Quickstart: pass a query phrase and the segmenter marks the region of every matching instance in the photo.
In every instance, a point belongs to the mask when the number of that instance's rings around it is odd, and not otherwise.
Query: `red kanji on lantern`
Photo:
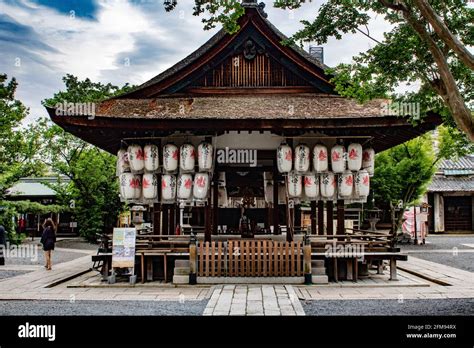
[[[145,158],[144,152],[143,149],[138,149],[135,154],[136,154],[136,158],[139,160],[144,160]]]
[[[147,179],[143,178],[142,184],[145,189],[149,187],[150,185],[150,183]]]
[[[167,187],[166,182],[166,181],[164,178],[162,181],[162,187],[163,189]]]
[[[178,159],[178,150],[175,150],[172,154],[172,158],[176,160]]]
[[[304,181],[304,185],[308,187],[312,185],[312,181],[310,177],[305,177]]]
[[[352,186],[353,182],[353,178],[352,175],[350,175],[346,177],[345,180],[346,185],[351,186]]]
[[[353,148],[353,150],[352,148],[349,154],[349,158],[352,160],[356,160],[354,159],[358,158],[358,154],[357,150]]]
[[[320,161],[323,161],[327,159],[327,155],[326,151],[322,150],[320,150],[318,157]]]
[[[363,185],[368,186],[369,184],[369,176],[364,176],[363,179]]]
[[[201,176],[202,177],[198,177],[197,182],[196,181],[197,186],[201,187],[201,188],[205,186],[205,178]]]
[[[186,179],[184,185],[186,189],[190,189],[192,185],[192,180],[190,179]]]
[[[288,150],[285,155],[285,159],[289,161],[293,160],[292,159],[292,151],[290,150]]]
[[[341,158],[341,154],[339,152],[335,151],[333,151],[332,154],[332,160],[335,161],[335,162],[340,160]]]

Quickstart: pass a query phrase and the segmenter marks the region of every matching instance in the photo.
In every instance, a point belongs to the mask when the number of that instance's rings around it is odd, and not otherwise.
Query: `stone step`
[[[312,275],[312,283],[315,284],[328,284],[328,276],[326,275]]]
[[[174,275],[189,275],[190,273],[190,268],[188,267],[175,267],[174,270]]]
[[[312,275],[326,275],[326,269],[324,268],[312,268]]]
[[[173,283],[176,284],[189,284],[189,275],[174,275],[173,278]]]
[[[313,260],[311,261],[312,267],[317,268],[324,268],[325,266],[325,261],[323,260]]]
[[[189,260],[175,260],[175,267],[190,267],[190,265]]]

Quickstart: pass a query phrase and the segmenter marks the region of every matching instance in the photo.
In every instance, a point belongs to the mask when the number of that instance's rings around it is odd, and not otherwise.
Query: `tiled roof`
[[[57,195],[56,191],[47,185],[47,183],[55,184],[59,181],[56,177],[42,177],[34,178],[30,177],[28,178],[22,178],[7,191],[7,196],[18,197],[52,197]],[[70,180],[63,177],[61,179],[62,182],[68,181]]]
[[[428,191],[431,192],[474,192],[474,175],[468,176],[450,176],[436,175],[429,186]]]
[[[454,160],[448,159],[442,161],[438,168],[438,169],[443,170],[474,170],[474,155],[468,155]]]

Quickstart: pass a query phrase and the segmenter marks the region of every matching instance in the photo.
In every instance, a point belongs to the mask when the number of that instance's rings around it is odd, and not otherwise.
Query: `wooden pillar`
[[[327,231],[327,235],[334,235],[333,224],[333,201],[327,201],[326,204],[326,215]]]
[[[204,241],[206,242],[210,242],[211,240],[211,231],[212,233],[211,224],[211,211],[209,202],[207,202],[204,209],[205,230],[205,236]]]
[[[324,235],[324,201],[320,200],[319,202],[318,200],[318,213],[317,211],[318,217],[318,235]]]
[[[345,213],[344,200],[338,200],[337,203],[337,235],[344,235],[345,233],[345,224],[344,226],[345,220]],[[345,240],[341,236],[340,240]]]
[[[169,224],[169,205],[165,204],[164,204],[162,208],[162,214],[163,212],[162,219],[162,234],[164,235],[168,234]]]
[[[218,182],[218,176],[217,165],[216,168],[214,172],[214,178],[213,183],[214,181],[213,190],[213,196],[212,223],[212,234],[217,236],[218,232],[218,212],[219,208],[218,203],[218,189],[219,191]]]
[[[276,160],[276,154],[275,157],[273,169],[273,223],[274,229],[273,233],[275,234],[279,234],[279,213],[278,194],[279,190],[278,183],[278,172]]]
[[[175,234],[176,222],[176,207],[174,204],[170,206],[169,213],[169,229],[168,233],[169,235],[173,235]]]
[[[160,235],[161,233],[161,203],[155,203],[153,207],[153,234],[156,235]]]
[[[297,227],[301,228],[302,223],[301,222],[301,205],[299,204],[294,206],[294,226]]]
[[[314,235],[317,233],[316,224],[316,201],[311,201],[311,212],[310,216],[311,220],[311,234]]]

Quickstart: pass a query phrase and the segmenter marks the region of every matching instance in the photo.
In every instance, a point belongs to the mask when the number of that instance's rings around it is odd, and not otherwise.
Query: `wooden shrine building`
[[[313,246],[313,258],[321,258],[320,240],[349,244],[356,239],[374,247],[374,251],[389,250],[389,245],[384,249],[378,246],[383,237],[366,234],[364,238],[356,238],[358,230],[346,228],[344,211],[347,200],[339,198],[309,200],[306,205],[310,207],[311,219],[309,231],[302,230],[299,209],[306,199],[293,199],[283,190],[286,174],[279,171],[276,154],[282,142],[292,148],[303,143],[311,149],[319,143],[329,148],[341,143],[345,148],[354,142],[381,152],[434,129],[441,121],[439,115],[431,114],[414,127],[405,117],[387,114],[384,100],[373,100],[363,105],[337,94],[324,65],[313,56],[296,46],[283,45],[284,35],[267,20],[263,7],[252,1],[242,1],[246,12],[239,20],[240,30],[231,36],[222,29],[200,48],[167,70],[126,94],[97,104],[95,116],[58,116],[54,108],[48,108],[51,119],[65,130],[98,147],[114,154],[132,144],[143,146],[152,142],[161,150],[165,144],[172,142],[178,146],[189,143],[196,147],[203,141],[212,144],[215,151],[254,150],[257,157],[253,163],[226,159],[220,161],[215,154],[208,199],[204,202],[164,202],[159,196],[149,207],[154,236],[174,236],[179,224],[183,238],[193,230],[201,241],[198,252],[214,257],[221,246],[229,250],[224,257],[231,258],[232,248],[219,242],[237,243],[242,240],[258,240],[259,234],[280,244],[269,247],[281,250],[279,262],[287,262],[281,255],[292,255],[296,274],[303,274],[299,259],[302,237],[306,232]],[[247,259],[230,260],[226,268],[227,275],[265,276],[263,268],[271,265],[260,262],[258,251],[270,246],[249,244],[255,251],[243,253]],[[198,275],[219,276],[223,264],[221,259],[210,269],[200,257]],[[252,223],[251,234],[242,236],[242,207]],[[274,275],[291,274],[282,271],[290,266],[272,263]],[[332,270],[334,280],[338,280],[337,267]],[[159,178],[163,173],[158,170],[155,174]],[[288,248],[296,250],[289,254]]]

